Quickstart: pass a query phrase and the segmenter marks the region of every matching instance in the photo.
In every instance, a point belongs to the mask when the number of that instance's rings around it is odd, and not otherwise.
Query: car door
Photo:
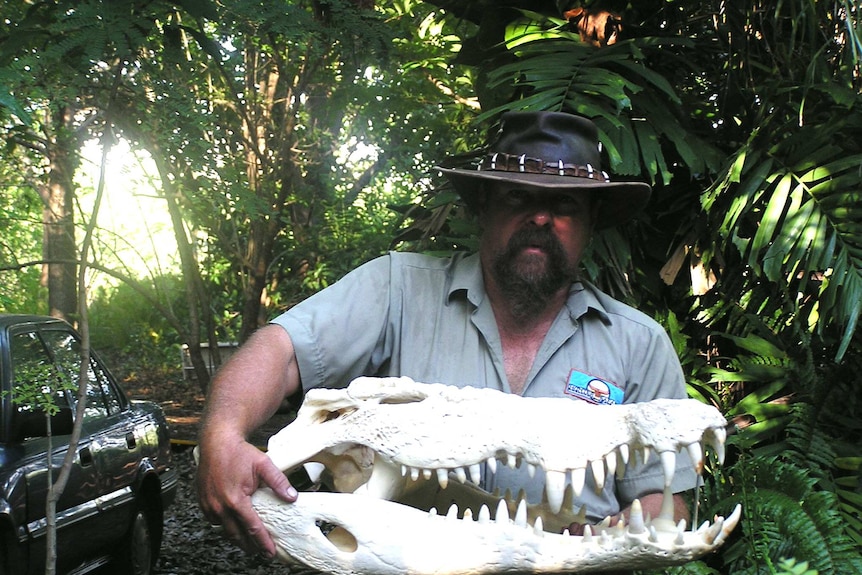
[[[118,541],[125,533],[131,522],[134,496],[133,487],[139,472],[141,436],[144,431],[137,429],[128,409],[126,398],[119,393],[104,367],[92,353],[87,373],[88,383],[82,434],[87,437],[89,454],[95,470],[95,493],[98,498],[100,517],[90,534],[106,546]],[[80,362],[80,344],[76,338],[67,338],[62,331],[44,330],[42,334],[60,369],[70,374],[78,374]]]
[[[66,486],[57,503],[56,514],[58,565],[72,565],[89,553],[92,547],[91,541],[86,534],[86,524],[96,521],[97,509],[92,497],[97,480],[87,438],[83,437],[79,443]],[[47,528],[46,505],[49,482],[55,482],[68,448],[70,435],[57,435],[50,438],[51,460],[50,473],[47,461],[50,440],[45,437],[26,438],[22,443],[24,456],[21,467],[25,480],[27,497],[26,514],[26,532],[30,542],[30,558],[37,571],[44,562]],[[67,390],[74,384],[57,367],[35,328],[28,326],[15,329],[10,333],[10,352],[13,374],[12,395],[16,410],[35,409],[25,401],[17,401],[25,396],[25,390],[41,389],[53,397],[58,406],[71,406],[71,395]]]

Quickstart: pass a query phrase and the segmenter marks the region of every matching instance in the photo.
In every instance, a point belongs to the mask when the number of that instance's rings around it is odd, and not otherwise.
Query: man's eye
[[[509,205],[514,206],[521,206],[526,204],[529,200],[528,194],[521,190],[511,190],[505,193],[503,198],[505,202]]]
[[[555,210],[561,213],[571,214],[576,213],[580,210],[580,203],[573,198],[565,196],[559,197],[554,201]]]

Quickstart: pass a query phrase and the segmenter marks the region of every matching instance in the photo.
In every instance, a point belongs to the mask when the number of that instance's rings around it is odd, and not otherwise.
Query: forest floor
[[[196,382],[186,380],[180,377],[154,378],[132,375],[122,379],[121,384],[130,399],[143,399],[156,402],[161,406],[170,425],[173,447],[174,462],[180,473],[180,481],[175,503],[165,512],[164,535],[159,559],[153,575],[229,574],[236,575],[309,575],[315,571],[294,568],[249,555],[221,536],[204,517],[198,505],[194,478],[195,472],[192,452],[197,440],[197,432],[204,401],[204,394]],[[253,443],[263,448],[269,435],[277,431],[289,422],[289,415],[277,415],[253,437]]]
[[[182,374],[174,376],[169,375],[165,378],[157,380],[151,376],[132,375],[122,380],[121,385],[130,399],[143,399],[155,402],[162,408],[169,423],[173,442],[178,445],[196,445],[198,429],[206,395],[196,381],[183,379]],[[281,429],[291,421],[292,415],[279,413],[274,416],[252,436],[252,443],[264,449],[269,437]]]

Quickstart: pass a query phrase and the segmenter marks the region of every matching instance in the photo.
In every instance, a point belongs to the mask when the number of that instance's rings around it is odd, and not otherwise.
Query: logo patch
[[[624,396],[623,390],[613,384],[599,378],[577,371],[573,369],[569,375],[566,386],[565,393],[596,405],[611,405],[622,404]]]

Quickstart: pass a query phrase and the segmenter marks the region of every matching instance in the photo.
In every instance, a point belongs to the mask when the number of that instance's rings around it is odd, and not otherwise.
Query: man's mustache
[[[533,247],[540,248],[546,252],[551,256],[562,256],[564,252],[563,248],[557,237],[548,229],[534,226],[529,226],[516,231],[510,238],[505,251],[505,255],[511,257],[515,256],[522,248]]]

